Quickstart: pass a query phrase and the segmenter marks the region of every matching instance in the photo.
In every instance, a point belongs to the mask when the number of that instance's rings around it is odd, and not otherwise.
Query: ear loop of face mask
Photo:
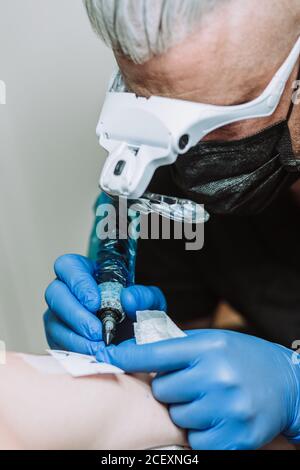
[[[296,80],[295,80],[298,84],[297,89],[294,90],[292,94],[291,101],[288,112],[286,120],[288,123],[294,110],[294,105],[293,98],[294,94],[300,86],[300,59],[297,61],[299,61],[298,68],[298,72]]]
[[[294,90],[293,86],[293,92],[291,97],[291,101],[285,122],[287,123],[287,130],[283,136],[279,144],[278,149],[281,157],[281,161],[288,170],[291,173],[300,171],[300,160],[296,158],[295,152],[294,152],[292,144],[292,140],[288,124],[291,118],[292,114],[295,109],[295,104],[293,100],[294,95],[299,88],[300,82],[300,64],[299,64],[298,72],[296,80],[293,83],[297,82],[298,86]]]

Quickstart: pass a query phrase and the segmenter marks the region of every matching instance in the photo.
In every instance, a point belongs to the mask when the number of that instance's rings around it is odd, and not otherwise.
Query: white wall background
[[[0,0],[0,79],[7,83],[7,105],[0,105],[0,339],[4,340],[10,350],[21,350],[35,352],[43,351],[46,345],[43,332],[42,317],[45,306],[43,297],[45,288],[53,277],[52,265],[58,255],[68,252],[85,253],[92,220],[92,205],[98,192],[98,178],[103,154],[97,144],[95,129],[106,87],[113,65],[113,55],[92,32],[81,0]]]

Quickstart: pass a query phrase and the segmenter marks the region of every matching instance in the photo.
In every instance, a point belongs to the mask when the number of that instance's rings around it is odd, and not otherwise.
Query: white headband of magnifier
[[[127,197],[133,199],[141,197],[146,190],[156,169],[161,166],[173,164],[179,155],[185,153],[207,135],[216,129],[237,121],[263,117],[272,115],[278,106],[287,82],[292,72],[300,53],[300,37],[288,57],[261,96],[248,103],[234,106],[217,106],[154,96],[147,98],[139,97],[132,93],[124,92],[125,88],[123,83],[123,91],[115,91],[116,86],[120,90],[120,73],[114,74],[106,97],[97,128],[100,145],[107,150],[109,154],[104,165],[100,179],[100,187],[108,194]]]

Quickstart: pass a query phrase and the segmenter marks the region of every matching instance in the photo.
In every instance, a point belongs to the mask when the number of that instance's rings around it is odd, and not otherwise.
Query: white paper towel
[[[102,374],[121,374],[125,372],[121,369],[109,364],[97,362],[94,356],[84,355],[65,351],[55,350],[47,350],[49,356],[37,356],[21,354],[22,358],[33,367],[41,372],[48,374],[68,373],[74,377],[81,377]],[[187,336],[168,316],[165,312],[159,311],[137,311],[137,320],[134,324],[134,330],[136,341],[138,345],[149,343],[156,342],[168,339]]]
[[[35,355],[29,354],[17,353],[17,356],[21,357],[23,360],[25,362],[38,371],[43,374],[58,375],[64,374],[66,373],[65,369],[61,366],[57,360],[49,355]]]
[[[59,363],[65,370],[67,372],[74,377],[79,377],[96,375],[101,374],[122,374],[125,372],[123,370],[115,366],[110,364],[97,362],[95,357],[93,356],[86,355],[75,353],[57,350],[48,350],[47,352],[59,362]]]

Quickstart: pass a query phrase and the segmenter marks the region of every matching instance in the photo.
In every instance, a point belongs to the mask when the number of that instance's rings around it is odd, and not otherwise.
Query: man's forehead
[[[156,73],[154,77],[146,76],[142,74],[137,76],[130,74],[121,66],[122,73],[128,89],[140,96],[150,97],[151,96],[159,96],[218,105],[236,105],[248,102],[260,95],[272,78],[273,73],[258,74],[250,77],[245,74],[245,76],[238,75],[238,71],[235,67],[231,73],[221,68],[212,77],[207,74],[207,70],[203,69],[191,75],[186,72],[184,77],[178,75],[174,72],[172,79],[162,73]],[[268,75],[271,79],[267,79]]]
[[[124,57],[116,56],[127,86],[136,93],[143,96],[156,95],[220,105],[240,104],[251,100],[258,96],[265,88],[288,55],[293,45],[293,38],[283,40],[280,31],[278,35],[279,41],[276,40],[276,33],[263,29],[268,27],[268,22],[263,23],[261,17],[252,19],[247,17],[237,18],[233,15],[226,17],[226,11],[221,22],[216,15],[215,22],[202,26],[199,31],[192,35],[182,43],[174,47],[164,54],[153,58],[144,64],[135,64]]]
[[[155,95],[219,105],[227,105],[240,104],[252,100],[262,92],[271,80],[283,61],[280,54],[278,60],[268,61],[258,57],[253,58],[244,56],[242,59],[240,52],[235,56],[221,57],[220,54],[204,54],[196,59],[192,57],[183,55],[179,60],[170,60],[164,63],[160,61],[153,61],[144,66],[130,64],[122,60],[118,60],[124,79],[129,89],[141,96],[147,96]]]

